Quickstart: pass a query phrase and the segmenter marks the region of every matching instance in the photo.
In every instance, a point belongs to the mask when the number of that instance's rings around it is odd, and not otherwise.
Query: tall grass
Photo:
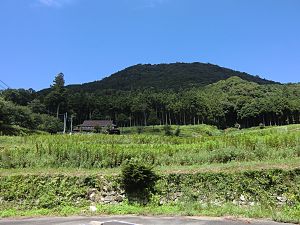
[[[19,168],[42,167],[51,167],[56,168],[61,167],[84,168],[112,168],[120,166],[123,162],[133,157],[138,158],[156,165],[164,166],[191,165],[215,163],[226,163],[232,161],[243,162],[298,158],[300,163],[300,126],[288,126],[258,130],[253,129],[244,131],[219,132],[212,136],[208,135],[203,135],[184,137],[169,137],[161,135],[138,134],[114,136],[99,134],[79,135],[36,135],[21,137],[0,137],[0,168]]]

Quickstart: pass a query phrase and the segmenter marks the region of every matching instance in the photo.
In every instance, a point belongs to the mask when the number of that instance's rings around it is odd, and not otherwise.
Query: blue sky
[[[67,84],[88,82],[100,79],[126,67],[140,63],[198,62],[207,62],[242,71],[269,79],[282,82],[300,82],[300,0],[295,0],[0,0],[0,79],[13,88],[33,88],[37,90],[47,87],[51,84],[55,75],[60,72],[64,73]]]

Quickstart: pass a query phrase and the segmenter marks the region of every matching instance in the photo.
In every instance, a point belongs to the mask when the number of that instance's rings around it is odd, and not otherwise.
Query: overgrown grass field
[[[132,131],[119,136],[115,135],[95,134],[49,135],[13,136],[15,137],[3,136],[0,137],[0,169],[35,168],[82,168],[86,169],[107,168],[117,168],[125,161],[132,158],[137,158],[161,168],[171,167],[176,168],[182,167],[187,168],[189,167],[194,168],[200,166],[232,164],[242,164],[253,165],[264,162],[267,164],[280,164],[297,166],[298,161],[300,167],[300,125],[294,125],[279,127],[272,127],[263,129],[233,130],[221,131],[206,125],[201,125],[197,126],[184,126],[180,128],[181,132],[180,136],[165,136],[161,131],[161,127],[147,127],[147,133],[136,134]],[[151,129],[160,130],[155,134],[148,134]]]
[[[243,130],[231,129],[223,131],[207,125],[181,126],[179,136],[174,135],[166,136],[162,126],[139,128],[124,128],[121,135],[90,134],[56,135],[39,134],[26,136],[0,136],[0,177],[2,181],[0,188],[0,197],[5,203],[0,208],[0,217],[19,216],[62,215],[90,215],[88,207],[91,202],[85,198],[91,188],[98,188],[91,181],[98,181],[98,176],[118,177],[120,173],[120,166],[126,161],[133,158],[149,163],[154,166],[156,172],[162,176],[169,177],[170,185],[164,183],[162,178],[156,188],[162,193],[154,196],[156,200],[145,206],[129,204],[125,202],[115,205],[97,203],[97,214],[147,214],[182,215],[237,216],[261,218],[271,218],[275,220],[298,223],[300,219],[299,190],[300,147],[300,125],[294,125],[278,127],[255,128]],[[219,205],[214,204],[206,206],[200,204],[198,200],[207,192],[209,197],[213,192],[218,199],[223,201],[228,194],[233,195],[239,200],[241,194],[253,198],[257,198],[258,189],[262,197],[253,206],[235,205],[231,200]],[[179,190],[183,193],[183,199],[176,203],[160,204],[159,198]],[[289,204],[277,205],[277,196],[289,199]],[[257,174],[260,170],[262,174],[261,179]],[[171,134],[178,128],[173,126]],[[219,181],[213,177],[222,177]],[[182,174],[182,178],[174,179]],[[285,179],[283,174],[289,174]],[[242,179],[243,175],[247,182]]]

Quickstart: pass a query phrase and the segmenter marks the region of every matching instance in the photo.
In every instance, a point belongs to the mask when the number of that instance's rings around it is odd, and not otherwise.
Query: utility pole
[[[73,115],[71,115],[71,128],[70,129],[72,135],[73,127]]]
[[[67,119],[67,111],[64,115],[64,128],[63,132],[65,135],[66,131]]]

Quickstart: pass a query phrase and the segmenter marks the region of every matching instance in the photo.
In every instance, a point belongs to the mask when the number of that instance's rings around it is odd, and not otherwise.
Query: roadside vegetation
[[[159,175],[159,179],[146,167],[139,163],[133,170],[126,170],[119,174],[104,175],[100,173],[96,174],[77,175],[48,174],[38,173],[31,175],[14,175],[0,176],[0,186],[1,194],[0,217],[21,216],[60,215],[64,216],[75,215],[124,214],[153,215],[184,215],[231,216],[257,218],[270,218],[274,220],[299,223],[300,219],[299,209],[300,197],[299,193],[300,187],[299,179],[300,169],[275,169],[247,171],[237,171],[233,173],[219,172],[207,172],[182,174],[172,173]],[[147,191],[147,195],[136,196],[132,187],[140,184],[139,193]],[[129,180],[124,196],[121,188],[125,180]],[[151,187],[142,181],[152,180]],[[93,211],[89,210],[91,206],[95,207]],[[126,198],[127,193],[132,198]],[[134,170],[141,167],[143,170]]]
[[[0,198],[2,202],[1,217],[16,216],[59,215],[123,214],[182,215],[231,216],[258,218],[271,218],[278,221],[299,222],[300,186],[299,172],[300,162],[300,125],[295,125],[272,127],[259,127],[248,129],[235,129],[219,130],[215,127],[206,125],[172,126],[167,129],[163,126],[144,127],[142,133],[136,128],[129,128],[121,135],[87,134],[60,135],[38,134],[26,136],[0,136]],[[142,179],[147,174],[152,174],[152,181],[157,181],[154,187],[147,186],[139,191],[152,190],[142,198],[142,203],[133,201],[137,196],[129,194],[131,201],[124,195],[122,202],[113,204],[101,202],[107,193],[119,193],[122,185],[121,179],[128,180],[134,185],[141,186],[140,181],[136,183],[133,179]],[[138,162],[137,169],[131,169],[130,159]],[[91,204],[96,206],[97,212],[92,212],[88,209]],[[108,186],[103,187],[103,179],[107,180]],[[122,178],[122,171],[127,171],[126,176]],[[180,133],[176,136],[176,129],[180,129]],[[154,175],[149,169],[154,170]],[[135,190],[129,189],[134,194]]]
[[[274,220],[280,222],[286,222],[298,224],[300,220],[299,208],[284,207],[283,209],[275,209],[267,208],[264,206],[246,207],[242,207],[231,204],[227,204],[222,206],[211,206],[203,208],[196,204],[190,203],[178,205],[166,205],[160,206],[153,204],[142,206],[138,204],[133,204],[123,203],[119,205],[104,205],[102,204],[96,205],[97,212],[90,212],[87,206],[78,207],[70,206],[63,206],[51,209],[44,208],[42,209],[16,209],[18,208],[5,209],[0,212],[0,218],[13,217],[29,217],[52,216],[70,216],[79,215],[83,216],[110,215],[128,215],[132,214],[137,215],[152,215],[157,216],[161,215],[168,216],[200,216],[223,217],[250,218],[265,218]]]

